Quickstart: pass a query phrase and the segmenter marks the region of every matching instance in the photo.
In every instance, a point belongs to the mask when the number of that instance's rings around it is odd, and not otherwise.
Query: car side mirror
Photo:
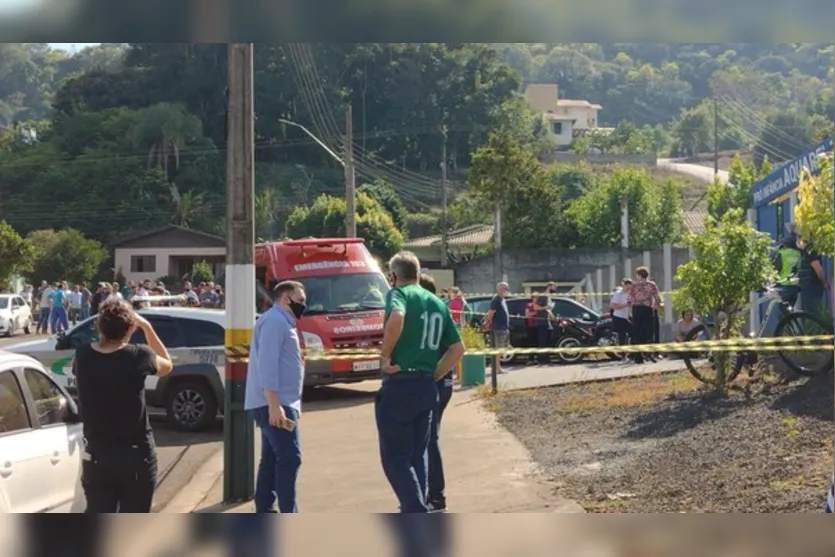
[[[77,405],[72,401],[62,396],[59,402],[60,410],[60,414],[62,417],[64,423],[71,424],[76,424],[81,423],[81,416]]]

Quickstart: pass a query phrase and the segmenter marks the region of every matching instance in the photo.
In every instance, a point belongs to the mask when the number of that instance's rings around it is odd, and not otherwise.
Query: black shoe
[[[432,513],[439,513],[446,512],[446,505],[445,501],[433,501],[428,504],[429,512]]]

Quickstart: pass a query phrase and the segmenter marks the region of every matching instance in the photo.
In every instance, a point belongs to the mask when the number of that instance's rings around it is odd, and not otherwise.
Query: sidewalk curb
[[[181,514],[194,512],[206,498],[223,473],[223,449],[221,448],[206,460],[184,487],[175,494],[165,507],[160,510],[160,514]]]

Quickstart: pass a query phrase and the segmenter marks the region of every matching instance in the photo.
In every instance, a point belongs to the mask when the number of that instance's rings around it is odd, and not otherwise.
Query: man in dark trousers
[[[430,512],[446,512],[445,479],[439,444],[439,430],[443,414],[451,399],[454,386],[454,367],[436,383],[438,394],[438,404],[433,416],[428,453],[428,503]],[[436,286],[432,277],[422,274],[420,278],[420,286],[434,294],[436,293]],[[442,344],[438,354],[443,355],[448,348]]]
[[[444,376],[457,364],[465,349],[459,332],[445,303],[418,285],[420,266],[418,258],[412,252],[400,252],[389,261],[390,283],[395,285],[386,298],[384,335],[381,350],[382,385],[375,399],[375,414],[378,431],[381,462],[385,474],[397,497],[401,513],[428,513],[428,467],[427,456],[433,416],[438,404],[438,392],[435,383]],[[439,353],[442,344],[449,347],[442,357]]]

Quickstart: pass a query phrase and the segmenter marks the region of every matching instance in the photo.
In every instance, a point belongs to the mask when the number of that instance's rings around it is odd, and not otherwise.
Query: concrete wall
[[[540,156],[543,163],[560,163],[571,164],[586,161],[592,164],[635,164],[656,166],[657,160],[656,155],[629,155],[607,154],[581,154],[562,152],[554,152]]]
[[[506,250],[503,255],[503,270],[513,292],[522,292],[522,282],[550,281],[563,282],[580,282],[587,273],[594,273],[598,267],[606,267],[620,262],[621,249],[543,249],[541,250]],[[496,274],[494,268],[494,255],[489,255],[458,264],[455,268],[456,283],[464,292],[475,293],[488,293],[494,291]],[[641,252],[634,251],[632,257],[639,257]]]

